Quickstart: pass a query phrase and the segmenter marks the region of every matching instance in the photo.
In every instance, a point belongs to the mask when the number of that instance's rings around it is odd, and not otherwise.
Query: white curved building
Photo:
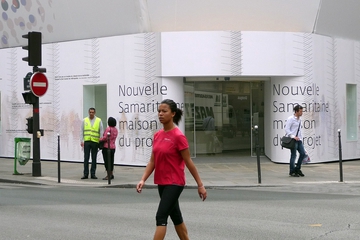
[[[80,124],[89,107],[95,107],[98,115],[105,121],[110,115],[118,119],[119,135],[115,163],[120,164],[145,165],[149,158],[152,144],[152,134],[161,127],[157,119],[157,104],[167,98],[174,99],[184,111],[184,118],[180,125],[191,145],[191,152],[194,157],[208,153],[206,146],[208,139],[203,128],[203,121],[209,114],[215,118],[216,140],[212,151],[223,156],[246,156],[255,155],[256,136],[252,128],[257,125],[261,153],[275,162],[289,162],[289,151],[280,149],[279,139],[284,133],[285,120],[291,115],[293,106],[298,103],[304,107],[303,122],[304,143],[313,163],[339,160],[339,128],[341,132],[343,159],[357,159],[360,155],[359,129],[360,35],[357,25],[360,21],[358,10],[360,5],[357,1],[315,0],[191,0],[153,0],[91,1],[87,0],[37,1],[12,1],[6,0],[1,2],[0,35],[0,88],[1,112],[0,125],[1,135],[0,156],[11,157],[14,153],[14,137],[30,137],[26,130],[26,118],[32,115],[32,106],[25,104],[21,94],[24,90],[23,79],[31,69],[22,59],[28,53],[20,47],[27,44],[22,35],[30,31],[43,32],[42,67],[46,68],[50,86],[45,95],[40,98],[40,127],[45,130],[41,141],[41,159],[57,159],[57,133],[61,136],[62,159],[70,161],[83,161],[79,140]]]

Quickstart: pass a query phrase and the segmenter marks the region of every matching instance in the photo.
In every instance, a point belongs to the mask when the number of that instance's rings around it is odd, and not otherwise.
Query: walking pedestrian
[[[158,115],[159,121],[163,124],[163,128],[154,134],[152,152],[150,160],[146,167],[143,175],[136,187],[138,193],[141,193],[143,187],[145,182],[154,170],[154,183],[158,185],[158,189],[160,201],[156,215],[156,228],[153,240],[161,240],[165,238],[166,233],[168,216],[170,216],[174,224],[177,234],[179,238],[185,240],[189,239],[187,229],[182,217],[181,211],[179,205],[179,197],[184,188],[185,182],[185,165],[193,176],[198,186],[198,194],[203,201],[207,198],[207,193],[199,175],[196,167],[191,159],[188,142],[185,136],[177,126],[176,126],[180,120],[182,115],[182,110],[177,107],[176,103],[173,100],[167,99],[161,102],[158,109]]]
[[[302,173],[301,168],[302,162],[305,156],[305,151],[302,140],[303,140],[301,128],[301,121],[300,117],[302,116],[303,112],[303,108],[301,105],[297,105],[292,109],[294,110],[294,114],[288,118],[286,124],[285,128],[286,136],[288,136],[295,139],[296,140],[294,149],[290,149],[291,153],[290,160],[290,168],[289,175],[293,177],[299,177],[299,176],[303,177],[306,176]],[[298,151],[300,155],[296,164],[295,166],[295,162],[297,151]]]

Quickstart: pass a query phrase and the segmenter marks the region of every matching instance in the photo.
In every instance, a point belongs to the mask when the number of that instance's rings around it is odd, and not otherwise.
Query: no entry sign
[[[38,97],[39,97],[43,96],[46,92],[48,88],[48,80],[45,74],[44,74],[40,72],[37,72],[33,74],[30,79],[30,88],[34,95]]]

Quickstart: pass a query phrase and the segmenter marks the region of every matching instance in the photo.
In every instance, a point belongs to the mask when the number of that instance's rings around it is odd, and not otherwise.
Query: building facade
[[[111,116],[117,118],[119,131],[115,164],[145,165],[150,157],[153,133],[161,128],[157,115],[158,104],[165,98],[173,99],[184,112],[184,117],[179,126],[185,133],[190,143],[192,157],[210,154],[218,154],[238,156],[254,156],[257,137],[261,153],[273,161],[283,163],[288,162],[290,151],[281,149],[279,138],[283,136],[287,117],[293,114],[294,104],[301,104],[304,108],[302,123],[305,147],[311,157],[311,162],[323,162],[339,160],[339,129],[341,134],[343,159],[354,159],[360,156],[358,131],[359,127],[358,86],[360,79],[360,42],[328,37],[315,34],[292,32],[209,31],[205,32],[169,32],[136,34],[47,44],[43,44],[43,65],[47,70],[49,88],[45,96],[40,98],[40,128],[44,129],[44,135],[41,139],[41,159],[57,159],[57,134],[61,137],[62,160],[81,162],[83,155],[79,140],[81,120],[87,116],[88,107],[95,107],[106,126],[106,119]],[[22,95],[25,74],[31,69],[20,59],[24,52],[20,47],[0,49],[0,63],[3,67],[0,74],[1,114],[1,136],[0,157],[12,157],[14,153],[14,137],[30,137],[26,130],[26,118],[32,115],[32,106],[25,104]],[[211,115],[215,120],[215,129],[209,138],[204,128],[204,119]],[[256,135],[254,130],[255,125],[259,127]],[[206,146],[210,140],[210,149]]]

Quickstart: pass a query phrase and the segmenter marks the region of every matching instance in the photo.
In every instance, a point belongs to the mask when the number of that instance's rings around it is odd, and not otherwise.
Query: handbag
[[[296,140],[293,138],[287,136],[283,136],[280,140],[280,145],[281,143],[282,148],[292,149],[296,148],[295,147]],[[300,123],[298,128],[296,136],[297,136],[300,128],[301,123]]]
[[[104,145],[105,141],[100,141],[98,147],[101,151],[104,147]]]
[[[281,143],[281,146],[284,148],[292,149],[295,148],[295,144],[296,140],[293,138],[285,136],[284,136],[280,139]]]

